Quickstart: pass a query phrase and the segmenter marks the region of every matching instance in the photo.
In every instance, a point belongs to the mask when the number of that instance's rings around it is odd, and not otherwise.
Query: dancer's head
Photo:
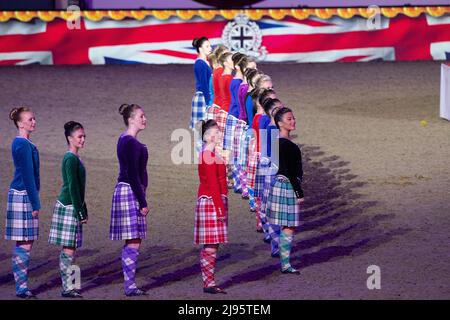
[[[213,53],[215,54],[218,59],[222,54],[223,53],[227,51],[229,51],[229,50],[226,46],[222,44],[218,44],[218,45],[214,47]]]
[[[70,121],[64,124],[64,131],[66,139],[68,145],[77,149],[82,148],[84,147],[86,135],[83,126],[78,122],[72,121]]]
[[[219,61],[223,68],[226,68],[230,70],[233,70],[234,66],[232,59],[232,53],[227,51],[222,53],[219,58]]]
[[[212,68],[214,68],[214,69],[218,67],[219,66],[218,62],[218,58],[217,56],[214,52],[212,53],[208,56],[208,60]]]
[[[266,89],[273,88],[273,85],[271,77],[267,75],[264,75],[258,79],[256,83],[255,81],[255,87],[258,88],[264,88]]]
[[[211,45],[207,37],[202,37],[200,38],[196,38],[192,41],[192,45],[197,51],[199,53],[205,56],[208,56],[212,51]]]
[[[257,69],[257,64],[255,58],[251,57],[252,56],[247,56],[247,61],[248,61],[247,65],[247,69]]]
[[[123,118],[124,122],[127,127],[133,127],[134,129],[141,130],[145,129],[147,120],[145,114],[143,110],[139,105],[135,104],[122,104],[119,108],[119,114],[121,114]]]
[[[260,113],[264,112],[263,111],[261,103],[259,101],[260,96],[261,96],[266,89],[260,88],[256,88],[253,92],[252,90],[251,98],[252,96],[253,114]]]
[[[261,88],[259,92],[258,101],[259,104],[263,107],[265,100],[270,99],[268,98],[275,99],[277,98],[276,93],[273,89],[269,89]]]
[[[291,131],[295,130],[296,126],[296,120],[291,109],[286,107],[282,107],[275,112],[274,117],[275,124],[280,131],[281,132],[289,133]]]
[[[259,78],[263,76],[263,72],[260,71],[255,69],[247,69],[245,73],[246,78],[250,88],[255,88],[255,85]]]
[[[36,126],[36,120],[33,112],[30,108],[23,106],[21,107],[16,107],[11,110],[9,114],[9,118],[13,121],[17,129],[25,131],[26,133],[30,133],[34,131]]]
[[[238,52],[234,54],[233,53],[232,59],[234,67],[235,70],[241,72],[242,75],[243,73],[247,67],[248,63],[248,60],[246,55]]]
[[[216,121],[212,119],[206,121],[202,121],[201,124],[202,140],[207,143],[216,143],[219,141],[220,137],[220,132],[219,127]]]
[[[279,99],[275,98],[268,98],[264,100],[262,105],[265,112],[271,119],[274,119],[274,116],[278,109],[279,109],[284,106],[283,105],[281,101]]]

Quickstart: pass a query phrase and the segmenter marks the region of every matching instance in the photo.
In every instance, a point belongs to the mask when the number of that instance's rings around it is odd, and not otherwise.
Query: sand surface
[[[111,199],[118,169],[115,151],[117,139],[124,127],[116,108],[124,102],[143,105],[149,119],[149,127],[138,137],[149,147],[149,200],[148,237],[143,244],[137,279],[139,285],[149,290],[149,299],[450,299],[450,123],[439,118],[440,64],[435,62],[408,63],[312,64],[260,65],[261,69],[272,76],[279,97],[294,110],[298,121],[295,141],[303,146],[306,202],[301,226],[296,236],[292,259],[293,265],[301,269],[302,276],[280,275],[278,259],[270,258],[270,248],[255,231],[255,219],[248,209],[248,204],[237,195],[230,192],[229,244],[220,248],[216,280],[227,289],[228,295],[213,296],[202,294],[197,248],[193,243],[194,208],[198,183],[196,165],[173,165],[170,152],[176,143],[169,138],[175,129],[187,128],[194,84],[192,66],[114,66],[1,68],[0,77],[0,299],[15,299],[10,259],[13,242],[4,240],[6,197],[13,172],[10,145],[17,131],[7,116],[11,106],[26,104],[34,109],[39,124],[32,138],[39,148],[41,157],[41,200],[40,237],[32,252],[30,286],[43,299],[58,299],[60,291],[58,263],[59,249],[47,243],[52,209],[61,185],[60,163],[66,148],[62,125],[69,120],[79,120],[86,128],[87,144],[81,155],[88,172],[87,197],[90,219],[84,230],[84,246],[78,251],[76,262],[82,269],[82,291],[86,299],[123,299],[121,267],[119,257],[122,244],[108,240]],[[368,290],[366,283],[370,264],[381,267],[381,290]]]

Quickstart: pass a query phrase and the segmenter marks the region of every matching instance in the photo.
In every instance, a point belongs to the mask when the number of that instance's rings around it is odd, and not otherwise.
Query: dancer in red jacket
[[[212,119],[202,124],[202,132],[203,146],[199,161],[198,170],[200,182],[195,213],[194,243],[203,245],[200,254],[201,271],[203,282],[203,292],[212,294],[227,293],[215,284],[215,268],[219,243],[228,243],[227,218],[228,205],[227,200],[226,168],[224,161],[216,150],[217,144],[221,141],[219,128],[216,122]]]

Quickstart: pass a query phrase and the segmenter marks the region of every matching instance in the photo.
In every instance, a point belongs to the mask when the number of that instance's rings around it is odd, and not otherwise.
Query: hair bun
[[[198,43],[199,39],[198,38],[194,38],[192,42],[192,46],[195,48],[198,48]]]
[[[64,130],[66,131],[71,129],[71,128],[75,123],[74,121],[70,121],[64,124]]]
[[[15,120],[17,112],[18,112],[18,108],[14,108],[10,111],[9,116],[10,120]]]
[[[122,115],[123,115],[125,110],[129,105],[127,104],[122,104],[119,108],[119,114]]]

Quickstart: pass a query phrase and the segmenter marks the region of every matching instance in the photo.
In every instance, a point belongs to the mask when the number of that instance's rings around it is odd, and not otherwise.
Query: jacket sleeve
[[[139,160],[138,147],[136,144],[136,142],[130,139],[126,143],[124,150],[127,163],[128,167],[128,174],[131,188],[139,203],[139,209],[147,207],[147,203],[143,186],[140,180],[139,167]]]
[[[66,175],[68,180],[69,191],[71,199],[72,204],[77,215],[80,221],[88,219],[87,218],[86,206],[82,200],[80,181],[78,173],[78,161],[75,157],[71,156],[65,161],[64,167],[65,166]]]
[[[22,176],[26,191],[30,201],[33,211],[40,210],[41,206],[39,197],[39,193],[37,189],[37,184],[35,180],[34,170],[33,165],[32,152],[30,147],[27,142],[23,139],[25,141],[18,142],[14,149],[14,155],[16,159],[17,168]]]
[[[303,177],[302,162],[301,153],[299,148],[293,143],[290,143],[288,149],[289,155],[290,156],[286,157],[288,163],[287,165],[288,173],[288,177],[294,190],[296,197],[300,199],[304,197],[304,194],[301,185],[301,181]]]
[[[210,188],[212,195],[214,205],[216,209],[218,219],[219,218],[223,218],[226,214],[225,207],[221,197],[220,188],[220,184],[219,186],[220,181],[219,179],[218,164],[215,163],[215,160],[212,164],[209,160],[202,159],[204,164],[208,183],[208,185]],[[204,153],[211,157],[215,157],[210,153]]]

